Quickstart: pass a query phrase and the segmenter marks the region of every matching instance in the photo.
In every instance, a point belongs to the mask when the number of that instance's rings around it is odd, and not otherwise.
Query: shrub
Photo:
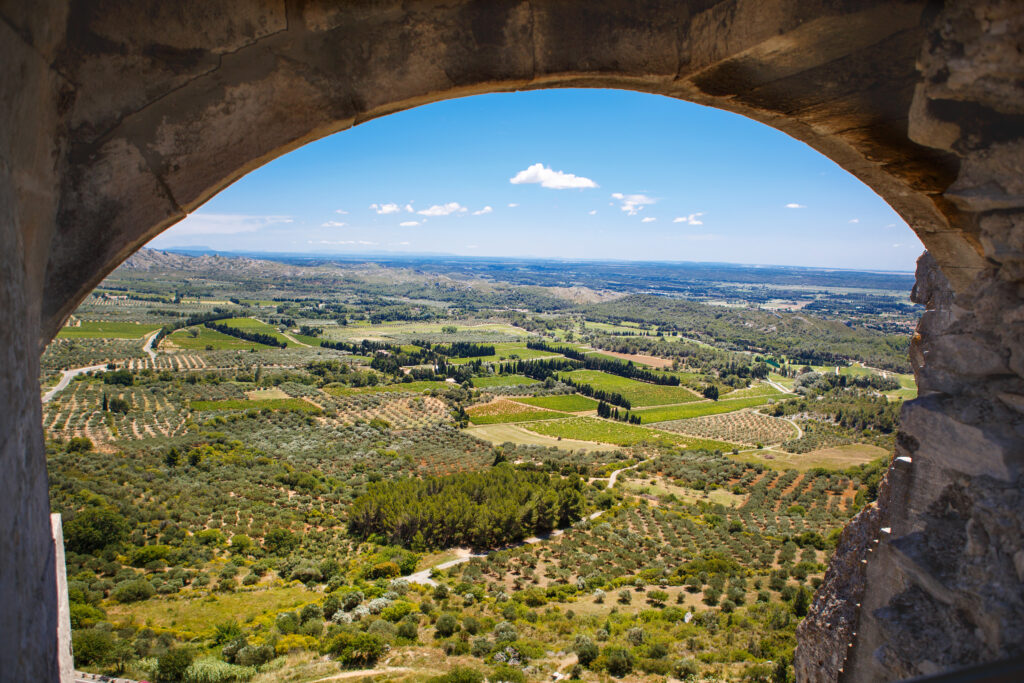
[[[453,614],[445,613],[440,616],[437,620],[435,627],[437,634],[442,637],[449,637],[454,634],[458,627],[458,623],[456,618]]]
[[[337,661],[343,666],[350,667],[364,667],[373,666],[384,652],[385,644],[380,636],[368,633],[354,633],[343,631],[330,640],[325,651],[335,656]]]
[[[381,612],[381,617],[389,622],[396,623],[400,621],[408,615],[412,613],[414,609],[414,605],[405,601],[397,601],[384,608]]]
[[[457,666],[445,674],[428,679],[428,683],[483,683],[484,679],[484,673],[468,667]]]
[[[316,638],[307,635],[293,634],[288,634],[279,638],[274,648],[277,655],[282,655],[297,651],[316,649],[317,644]]]
[[[631,652],[627,649],[622,647],[610,645],[605,648],[600,658],[605,669],[613,676],[621,677],[631,673],[635,664],[635,659]]]
[[[417,641],[419,629],[416,622],[410,619],[406,619],[399,624],[396,630],[396,635],[401,638],[411,641]]]
[[[508,622],[501,622],[494,628],[493,633],[495,640],[499,643],[512,642],[518,639],[518,632],[512,624]]]
[[[91,629],[85,630],[74,630],[72,634],[72,647],[74,655],[75,666],[85,666],[105,663],[112,652],[114,647],[114,637],[109,631]]]
[[[278,614],[275,621],[275,625],[280,633],[287,635],[295,633],[298,629],[301,623],[297,614],[293,612],[283,612]]]
[[[185,678],[186,673],[194,658],[192,650],[185,648],[172,648],[158,658],[157,677],[161,683],[178,683]]]
[[[526,677],[522,670],[505,664],[500,664],[492,670],[490,677],[488,677],[491,683],[526,683]]]
[[[573,648],[577,655],[580,664],[587,667],[599,656],[599,650],[596,644],[590,638],[585,635],[577,635]]]
[[[141,578],[124,582],[118,585],[110,596],[115,600],[122,603],[127,603],[145,600],[154,595],[156,591],[148,581]]]
[[[84,510],[64,525],[64,535],[67,549],[73,552],[83,554],[91,554],[110,545],[119,543],[127,538],[130,531],[130,526],[123,516],[113,510],[98,507]]]
[[[232,664],[212,658],[202,658],[192,662],[186,670],[183,680],[189,683],[234,683],[238,681],[245,681],[253,677],[256,673],[256,667],[245,667]]]

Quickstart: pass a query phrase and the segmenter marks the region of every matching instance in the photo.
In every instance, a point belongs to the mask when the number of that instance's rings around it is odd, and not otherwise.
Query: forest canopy
[[[375,483],[353,503],[349,517],[349,533],[364,539],[376,535],[390,543],[421,550],[467,545],[478,548],[495,547],[521,540],[530,535],[548,532],[557,527],[564,527],[581,518],[585,507],[581,480],[577,477],[563,478],[545,473],[519,470],[504,463],[483,472],[464,472],[445,476]]]

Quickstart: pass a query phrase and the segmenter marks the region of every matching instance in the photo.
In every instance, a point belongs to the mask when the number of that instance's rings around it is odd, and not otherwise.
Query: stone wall
[[[862,514],[846,532],[800,636],[796,665],[802,680],[886,680],[1012,655],[1023,641],[1020,469],[1024,447],[1024,223],[1022,6],[1019,0],[501,0],[383,0],[371,4],[305,0],[135,0],[0,0],[0,315],[0,529],[0,675],[17,681],[56,679],[56,607],[38,390],[38,353],[86,294],[136,249],[244,173],[311,140],[395,111],[455,96],[545,87],[615,87],[665,95],[725,109],[768,124],[814,147],[870,186],[909,222],[930,252],[920,263],[915,298],[928,306],[911,351],[922,397],[905,405],[899,446],[876,508]]]
[[[869,534],[845,533],[837,555],[852,572],[837,577],[834,565],[799,633],[797,668],[803,681],[871,681],[899,679],[1024,654],[1024,500],[1021,477],[1024,466],[1024,186],[1024,10],[1019,2],[960,1],[947,3],[927,37],[920,60],[923,82],[917,87],[910,117],[910,134],[919,142],[956,154],[962,160],[958,177],[942,197],[954,207],[957,225],[985,257],[986,267],[956,292],[929,254],[920,258],[913,300],[926,306],[910,351],[921,398],[904,404],[895,458],[875,509],[866,514],[874,523],[858,519],[854,526],[868,528]],[[858,616],[836,615],[836,605],[859,605]],[[841,637],[828,640],[828,628],[842,622]]]

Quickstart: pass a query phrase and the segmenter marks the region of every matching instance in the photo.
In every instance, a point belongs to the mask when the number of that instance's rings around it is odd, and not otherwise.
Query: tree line
[[[283,349],[287,347],[287,342],[281,341],[271,335],[259,332],[249,331],[224,324],[209,321],[204,323],[206,327],[222,333],[231,336],[245,340]]]
[[[349,511],[348,528],[352,535],[361,539],[373,537],[416,550],[438,549],[466,545],[477,548],[494,548],[569,525],[581,518],[585,509],[582,480],[575,476],[564,478],[541,472],[524,471],[503,463],[482,472],[464,472],[438,477],[379,482],[369,486],[366,493],[355,500]]]
[[[561,354],[569,358],[583,362],[585,369],[596,370],[623,377],[660,385],[677,386],[681,383],[677,376],[649,371],[637,366],[631,361],[623,362],[589,355],[571,347],[554,345],[541,340],[527,340],[527,348]]]

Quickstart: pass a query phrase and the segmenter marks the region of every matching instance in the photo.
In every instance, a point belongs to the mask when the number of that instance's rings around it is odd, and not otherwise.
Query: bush
[[[124,582],[118,585],[112,592],[111,597],[115,600],[122,603],[128,603],[135,602],[147,599],[153,596],[156,592],[151,583],[141,578]]]
[[[492,674],[488,677],[491,683],[526,683],[526,677],[522,670],[505,664],[500,664],[492,670]]]
[[[604,669],[614,676],[621,677],[631,673],[635,664],[635,659],[631,652],[627,649],[622,647],[610,645],[605,648],[600,658]]]
[[[695,679],[699,674],[699,668],[696,662],[691,659],[678,660],[674,663],[673,670],[675,677],[681,680]]]
[[[414,605],[405,601],[396,601],[381,611],[381,617],[389,622],[396,623],[412,613],[414,609]]]
[[[274,649],[268,645],[264,644],[259,646],[245,646],[239,649],[235,657],[235,663],[244,666],[258,666],[270,661],[275,655]]]
[[[293,612],[283,612],[278,614],[275,621],[275,625],[279,632],[286,635],[296,633],[301,623],[297,614]]]
[[[291,652],[316,649],[317,643],[317,639],[308,635],[292,634],[287,634],[278,639],[274,649],[277,655],[284,655]]]
[[[180,683],[185,677],[186,673],[194,658],[192,650],[185,648],[172,648],[158,658],[157,677],[161,683]]]
[[[514,626],[508,622],[501,622],[494,628],[493,633],[495,640],[499,643],[512,642],[518,639],[518,633]]]
[[[327,645],[326,651],[335,656],[337,661],[343,666],[356,668],[357,667],[372,667],[384,652],[385,644],[380,636],[368,633],[353,633],[343,631],[335,636]]]
[[[396,635],[401,638],[411,641],[417,641],[419,629],[416,622],[407,618],[399,624],[396,630]]]
[[[89,629],[85,630],[72,630],[72,647],[75,665],[82,666],[104,664],[112,653],[114,646],[114,639],[112,634],[108,631]]]
[[[113,510],[98,507],[84,510],[64,525],[64,536],[67,549],[73,552],[83,554],[91,554],[110,545],[119,543],[126,539],[130,531],[130,526],[123,516]]]
[[[186,670],[183,680],[189,683],[234,683],[238,681],[245,681],[253,677],[256,673],[256,667],[245,667],[232,664],[212,658],[202,658],[192,662]]]
[[[456,618],[453,614],[445,613],[440,616],[437,620],[435,627],[437,634],[442,637],[449,637],[454,634],[458,627],[458,623]]]
[[[428,683],[483,683],[484,679],[484,673],[468,667],[457,666],[446,674],[428,679]]]
[[[599,650],[597,645],[588,637],[584,635],[578,635],[575,640],[574,646],[574,650],[577,655],[580,664],[587,667],[599,656]]]

